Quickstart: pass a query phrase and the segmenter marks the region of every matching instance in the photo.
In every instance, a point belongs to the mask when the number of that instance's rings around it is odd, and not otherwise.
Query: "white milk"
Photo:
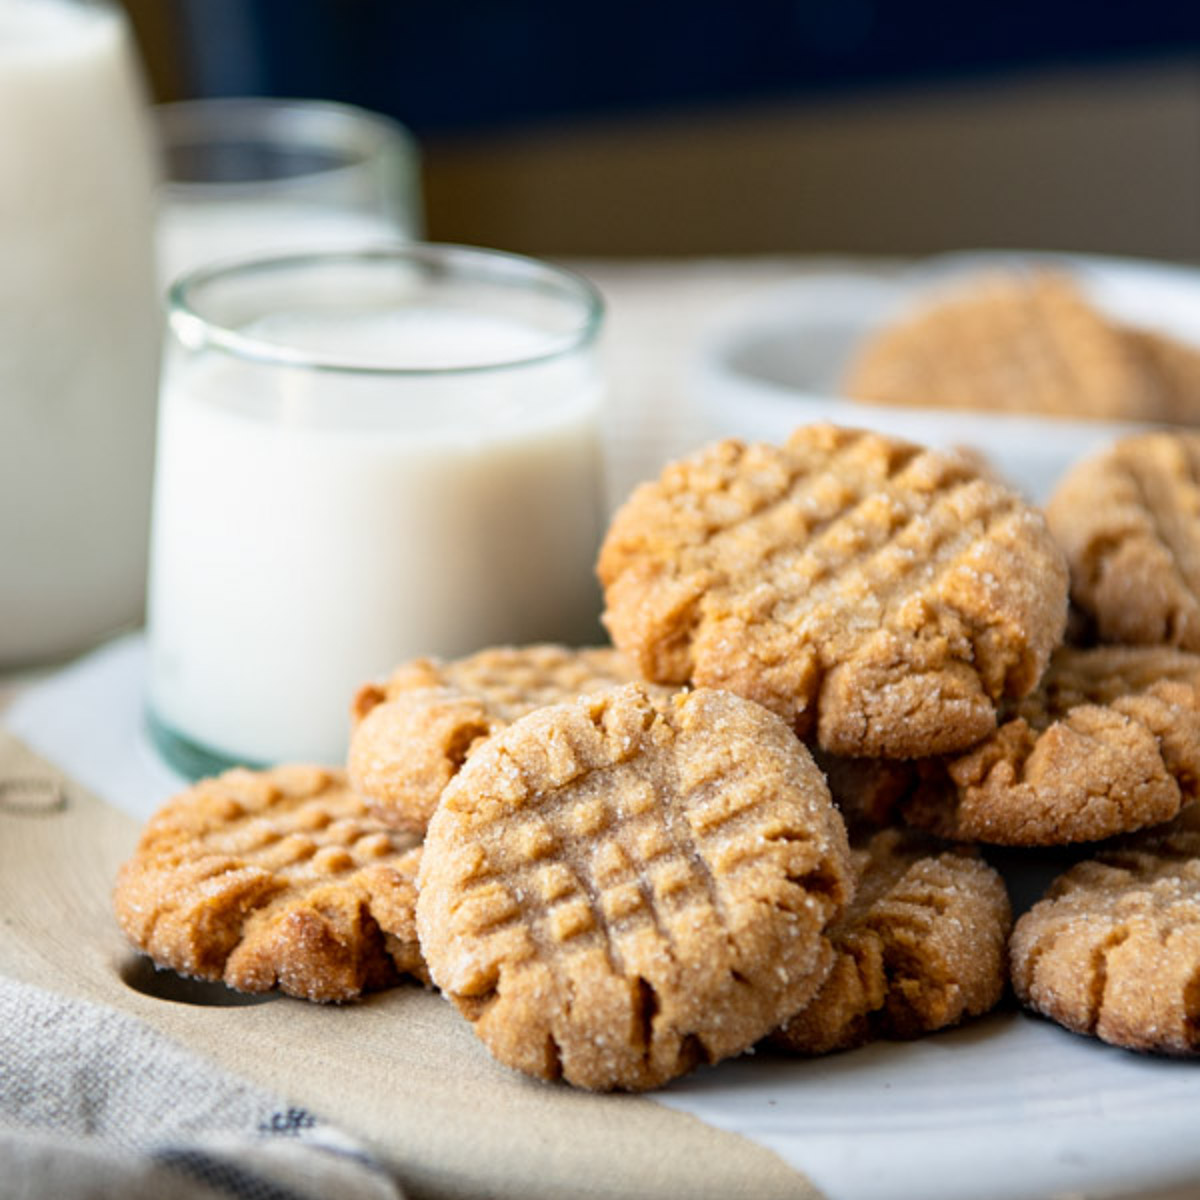
[[[212,751],[247,761],[344,759],[350,699],[358,685],[418,653],[463,654],[488,644],[540,640],[595,641],[600,635],[593,563],[601,533],[599,391],[590,358],[577,353],[534,365],[437,377],[353,375],[251,364],[211,352],[191,358],[180,352],[168,365],[162,400],[151,598],[152,708],[159,721]],[[360,312],[337,322],[288,312],[255,324],[256,337],[362,363],[433,367],[519,358],[546,346],[546,335],[499,316],[429,308],[385,313]]]
[[[116,10],[49,0],[0,0],[0,665],[31,661],[68,652],[139,616],[142,611],[160,324],[153,260],[153,184],[147,120],[126,25]]]

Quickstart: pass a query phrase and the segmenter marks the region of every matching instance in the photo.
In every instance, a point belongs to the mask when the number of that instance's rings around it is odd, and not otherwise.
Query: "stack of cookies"
[[[718,442],[636,489],[614,518],[598,559],[613,647],[503,646],[452,662],[422,658],[359,690],[346,770],[287,767],[204,780],[155,815],[116,884],[116,913],[131,939],[162,966],[236,987],[338,1002],[410,975],[439,987],[504,1064],[589,1089],[646,1089],[759,1044],[806,1055],[934,1031],[993,1008],[1010,978],[1021,1000],[1070,1027],[1136,1048],[1195,1053],[1200,1002],[1200,823],[1191,810],[1200,788],[1200,437],[1158,434],[1126,442],[1067,477],[1045,516],[964,460],[861,431],[802,427],[781,447]],[[986,860],[987,846],[1071,846],[1105,840],[1100,856],[1072,868],[1012,930],[1006,884]]]

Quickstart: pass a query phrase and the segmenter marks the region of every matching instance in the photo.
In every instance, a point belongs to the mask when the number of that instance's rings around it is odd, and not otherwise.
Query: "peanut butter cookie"
[[[1167,417],[1164,393],[1143,367],[1144,348],[1132,345],[1115,324],[1091,305],[1068,275],[1052,270],[1016,270],[982,275],[966,280],[878,332],[866,342],[846,373],[845,394],[872,403],[999,412],[1034,412],[1065,416],[1153,420]]]
[[[1127,326],[1123,332],[1142,369],[1159,390],[1161,419],[1181,424],[1200,424],[1200,348],[1155,330]]]
[[[346,1001],[369,989],[392,985],[403,973],[424,974],[415,927],[415,881],[421,852],[418,838],[397,835],[368,817],[363,800],[349,788],[340,772],[298,766],[255,772],[240,769],[200,782],[165,805],[146,825],[133,857],[121,867],[114,894],[115,914],[128,937],[161,967],[249,992],[281,991],[311,1001]]]
[[[644,1089],[746,1049],[808,1001],[824,980],[834,958],[823,931],[848,900],[851,881],[846,835],[818,769],[783,721],[764,709],[728,693],[701,689],[666,700],[630,686],[530,713],[484,743],[447,787],[430,823],[419,881],[418,930],[431,975],[500,1061],[533,1075],[591,1089]]]
[[[1063,479],[1047,506],[1047,520],[1069,563],[1073,599],[1093,620],[1100,639],[1111,642],[1173,645],[1200,652],[1200,434],[1158,432],[1121,439],[1106,451],[1076,465]]]
[[[455,661],[422,658],[400,665],[384,684],[369,684],[359,689],[352,706],[353,729],[347,766],[352,785],[369,800],[373,813],[391,826],[423,831],[443,789],[479,742],[534,709],[638,679],[634,666],[612,648],[571,648],[541,643],[532,646],[490,648]]]
[[[1010,706],[998,731],[963,755],[916,764],[922,782],[901,806],[906,820],[948,838],[1010,845],[1053,845],[1096,840],[1166,821],[1200,796],[1200,656],[1164,647],[1106,647],[1087,649],[1062,648],[1055,653],[1043,682],[1031,696]]]
[[[1066,622],[1066,567],[1039,514],[1002,486],[978,475],[959,458],[869,433],[819,424],[798,429],[782,448],[724,440],[666,468],[659,480],[640,486],[613,519],[597,564],[606,599],[605,621],[615,641],[648,679],[731,690],[770,707],[829,752],[850,756],[909,757],[962,749],[992,732],[1000,699],[1025,694],[1035,686]]]
[[[1012,983],[1018,998],[1027,1006],[1071,1030],[1129,1049],[1176,1055],[1194,1055],[1200,1051],[1200,915],[1200,824],[1192,807],[1167,827],[1124,839],[1121,846],[1077,864],[1053,882],[1045,897],[1018,920],[1011,941]]]
[[[929,839],[891,829],[877,832],[853,854],[856,888],[852,904],[827,931],[837,956],[831,973],[814,999],[770,1037],[771,1045],[800,1053],[819,1054],[856,1046],[877,1038],[913,1038],[988,1012],[1000,999],[1006,980],[1006,945],[1011,926],[1011,911],[1004,882],[992,868],[969,852],[940,847]]]

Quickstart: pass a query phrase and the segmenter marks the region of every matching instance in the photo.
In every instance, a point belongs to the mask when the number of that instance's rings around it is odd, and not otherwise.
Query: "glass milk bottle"
[[[153,255],[153,171],[148,114],[126,18],[112,5],[69,0],[0,0],[0,385],[0,668],[67,654],[140,617],[143,604],[160,324]]]

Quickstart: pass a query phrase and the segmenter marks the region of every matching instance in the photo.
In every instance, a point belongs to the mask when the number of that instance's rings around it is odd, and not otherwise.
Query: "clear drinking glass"
[[[419,157],[416,141],[402,125],[381,114],[333,102],[248,97],[203,99],[158,105],[155,114],[165,180],[160,199],[159,240],[160,275],[164,284],[195,267],[247,255],[348,247],[381,240],[418,238],[423,228]]]
[[[600,598],[592,571],[603,523],[600,433],[601,386],[596,343],[602,320],[602,301],[588,282],[568,272],[519,256],[465,247],[413,244],[385,249],[265,259],[192,273],[172,288],[161,400],[150,587],[150,725],[156,742],[173,764],[193,776],[232,762],[343,761],[348,733],[348,706],[357,687],[413,655],[461,655],[492,644],[553,640],[579,644],[598,641]]]

